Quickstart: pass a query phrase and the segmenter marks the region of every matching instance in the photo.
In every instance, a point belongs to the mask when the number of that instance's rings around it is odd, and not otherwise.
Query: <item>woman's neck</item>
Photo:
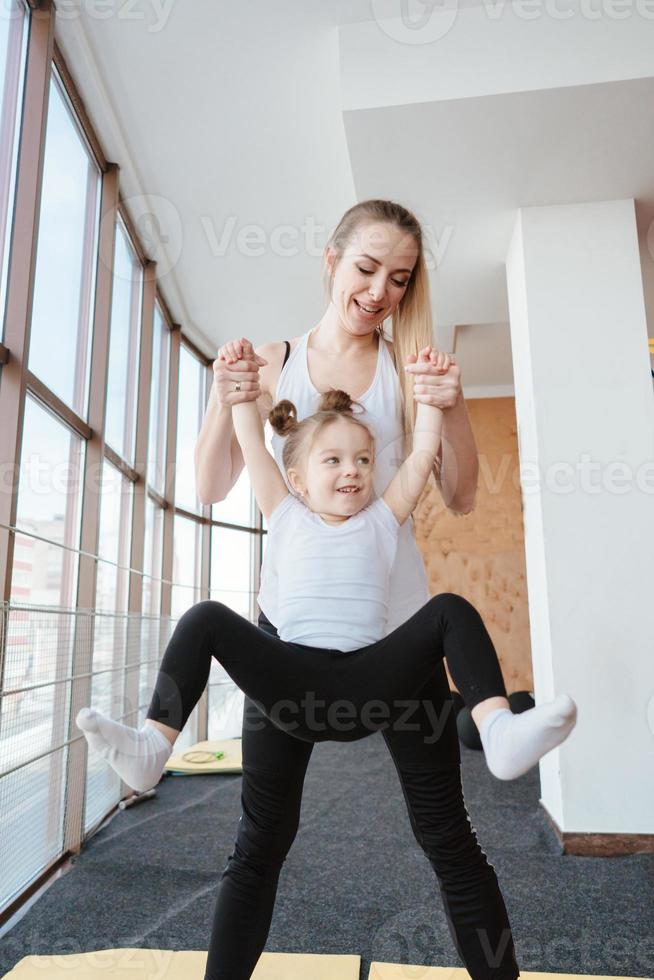
[[[367,352],[378,348],[379,334],[376,328],[367,333],[359,335],[349,332],[344,326],[334,307],[331,303],[324,315],[313,332],[311,338],[312,346],[336,357]]]

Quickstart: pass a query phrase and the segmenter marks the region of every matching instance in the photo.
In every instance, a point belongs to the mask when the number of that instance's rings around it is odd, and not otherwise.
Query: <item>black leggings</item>
[[[519,974],[508,916],[493,866],[489,864],[470,825],[462,794],[458,737],[443,657],[468,707],[506,692],[493,644],[476,609],[460,595],[442,594],[431,599],[403,625],[375,644],[350,652],[310,647],[281,641],[264,616],[258,628],[219,602],[206,601],[196,604],[181,617],[165,653],[147,717],[181,730],[207,683],[213,655],[244,693],[242,810],[234,849],[221,876],[204,980],[249,980],[265,945],[271,922],[279,875],[298,829],[304,778],[314,742],[327,740],[352,741],[381,730],[398,772],[414,835],[435,870],[453,942],[473,980],[514,980]]]

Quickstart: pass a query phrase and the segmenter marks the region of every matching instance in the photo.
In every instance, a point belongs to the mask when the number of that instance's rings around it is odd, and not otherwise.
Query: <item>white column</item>
[[[654,403],[634,201],[618,200],[594,203],[519,209],[507,257],[507,279],[520,454],[530,620],[536,703],[568,691],[578,704],[578,726],[561,748],[550,753],[540,763],[542,802],[563,832],[654,833]]]

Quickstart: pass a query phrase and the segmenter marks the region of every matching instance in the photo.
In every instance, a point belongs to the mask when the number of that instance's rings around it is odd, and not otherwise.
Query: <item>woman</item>
[[[442,452],[435,476],[446,504],[453,513],[467,513],[474,507],[478,470],[476,448],[461,391],[459,369],[453,364],[446,375],[415,364],[417,352],[433,340],[429,288],[420,224],[411,213],[391,201],[365,201],[346,211],[331,237],[325,252],[329,306],[314,330],[287,343],[280,341],[258,347],[260,371],[254,371],[250,361],[215,362],[212,392],[196,448],[197,491],[204,504],[224,499],[244,465],[232,424],[231,405],[256,398],[264,419],[274,403],[288,397],[298,408],[299,418],[311,414],[321,392],[333,387],[343,389],[379,419],[377,484],[384,488],[404,456],[401,437],[411,428],[412,414],[404,419],[403,404],[413,405],[405,370],[414,375],[416,399],[443,409]],[[519,975],[508,919],[496,878],[470,827],[462,796],[459,746],[454,716],[450,711],[441,738],[429,740],[434,728],[426,713],[419,716],[415,730],[382,732],[399,776],[414,834],[437,874],[453,939],[472,977],[511,980]],[[248,946],[263,950],[270,926],[279,874],[298,827],[303,783],[313,745],[278,729],[246,697],[243,724],[243,810],[235,846],[221,879],[210,948]],[[389,631],[419,609],[429,599],[425,571],[408,521],[391,585],[392,595]],[[416,700],[432,703],[439,717],[451,695],[442,663]],[[383,344],[394,359],[397,372],[392,389],[375,390]],[[224,962],[215,977],[248,976],[259,956],[253,955],[250,964]],[[487,713],[509,706],[505,697],[498,696],[476,705],[474,719],[479,727]],[[393,343],[382,338],[381,327],[389,319],[393,325]],[[262,611],[258,626],[275,636],[277,632]],[[259,895],[256,910],[242,900],[242,892]],[[491,903],[495,911],[490,918],[479,917],[474,909],[486,909]],[[281,462],[281,439],[273,437],[276,458]],[[488,951],[499,950],[496,963],[488,961]],[[266,581],[259,602],[266,609]]]

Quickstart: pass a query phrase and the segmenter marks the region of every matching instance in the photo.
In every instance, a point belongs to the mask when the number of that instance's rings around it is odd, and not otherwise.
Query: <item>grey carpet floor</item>
[[[282,872],[267,951],[357,953],[362,957],[361,980],[367,980],[371,960],[424,965],[461,965],[451,942],[433,870],[412,836],[397,776],[380,733],[354,743],[316,744],[306,778],[300,831]],[[0,942],[0,977],[25,954],[77,953],[103,948],[137,946],[181,950],[206,949],[217,881],[230,852],[240,811],[240,776],[164,777],[156,799],[117,814],[87,845],[69,872],[56,881]],[[462,749],[466,806],[482,847],[496,870],[512,923],[520,968],[526,970],[654,978],[654,854],[605,859],[563,856],[539,804],[538,768],[510,784],[498,781],[487,772],[482,754]]]

